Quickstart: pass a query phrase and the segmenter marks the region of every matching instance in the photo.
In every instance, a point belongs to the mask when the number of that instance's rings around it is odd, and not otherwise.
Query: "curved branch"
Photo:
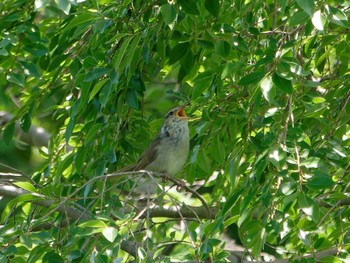
[[[24,132],[21,128],[18,120],[15,123],[15,135],[18,139],[18,140],[35,147],[47,146],[49,142],[51,136],[44,128],[35,126],[36,125],[31,125],[28,132]],[[0,111],[0,126],[4,126],[5,124],[9,122],[13,119],[12,115],[6,112],[2,111]]]
[[[49,199],[42,195],[24,190],[24,189],[12,185],[6,184],[0,184],[0,195],[11,197],[15,198],[25,194],[31,194],[34,198],[33,203],[40,206],[46,207],[50,207],[55,204],[57,204],[57,202],[53,200]],[[80,205],[78,209],[72,206],[68,205],[64,203],[59,203],[55,210],[63,214],[67,214],[69,218],[76,220],[88,220],[92,218],[92,214],[88,210],[84,209],[83,211]]]

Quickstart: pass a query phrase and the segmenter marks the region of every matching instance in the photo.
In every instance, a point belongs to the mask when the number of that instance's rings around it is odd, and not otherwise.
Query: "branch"
[[[35,197],[32,202],[37,205],[45,207],[51,207],[56,206],[53,210],[65,215],[69,218],[80,221],[85,221],[93,219],[94,215],[89,211],[79,206],[73,202],[70,202],[68,198],[63,199],[61,202],[50,199],[42,195],[24,190],[11,184],[4,184],[0,184],[0,195],[11,197],[15,198],[25,194],[29,194]],[[182,217],[191,218],[208,218],[208,214],[214,215],[218,212],[218,208],[214,208],[211,212],[208,213],[208,206],[204,207],[183,207],[176,211],[157,208],[149,209],[149,215],[147,212],[140,215],[140,218],[152,217],[159,217],[184,218]],[[124,239],[121,243],[121,249],[137,259],[138,256],[138,244]],[[121,178],[133,174],[145,173],[145,171],[133,172],[117,173],[96,177],[86,183],[91,183],[103,179],[112,179]],[[21,181],[29,179],[20,174],[12,173],[1,173],[0,176],[3,180],[8,182],[15,181]],[[53,226],[48,223],[46,223],[41,226],[37,226],[33,229],[37,230],[41,227],[47,229]],[[61,225],[62,226],[68,225],[69,222],[63,221]],[[181,184],[175,180],[174,183],[180,186]],[[163,177],[164,175],[159,175],[158,176]]]
[[[200,207],[184,206],[179,209],[179,210],[160,208],[139,208],[142,213],[139,217],[140,218],[147,218],[162,217],[178,219],[187,218],[211,219],[215,219],[215,215],[218,213],[219,209],[218,207],[212,207],[210,211],[210,215],[208,218],[208,212],[206,208],[204,207]]]
[[[4,184],[0,184],[0,195],[11,197],[15,198],[25,194],[30,194],[40,199],[36,200],[31,201],[37,205],[45,207],[49,207],[58,203],[53,200],[49,199],[42,199],[47,197],[31,192],[27,191],[15,186],[11,185]],[[64,203],[60,203],[56,208],[59,213],[64,214],[69,218],[80,221],[87,221],[93,219],[94,215],[90,211],[78,209],[68,205]],[[138,248],[137,244],[127,240],[121,240],[121,249],[123,250],[135,258],[137,258],[137,248]],[[43,228],[49,228],[49,224],[47,223],[43,225]],[[73,204],[75,202],[70,202]],[[77,207],[81,207],[77,205]]]
[[[183,188],[187,191],[191,193],[197,198],[199,199],[205,209],[207,214],[206,217],[207,219],[211,218],[215,218],[215,217],[212,213],[208,205],[201,195],[197,192],[186,185],[183,181],[170,177],[163,173],[155,172],[144,170],[138,170],[140,171],[121,172],[117,172],[105,175],[91,179],[90,181],[93,181],[103,179],[115,180],[126,176],[135,175],[145,174],[149,176],[150,177],[154,176],[160,178],[164,180],[169,180],[175,184],[179,189]]]
[[[339,250],[336,248],[332,248],[330,249],[324,250],[316,252],[312,254],[308,254],[301,256],[294,257],[289,259],[283,259],[271,261],[271,263],[287,263],[291,261],[292,259],[295,260],[299,261],[305,259],[321,259],[328,256],[335,256],[338,254]]]
[[[15,123],[15,135],[18,139],[19,140],[29,145],[37,147],[46,146],[48,145],[51,135],[46,131],[43,128],[32,125],[31,126],[28,132],[24,132],[21,128],[18,120]],[[6,112],[2,111],[0,111],[0,126],[4,126],[5,124],[9,122],[13,119],[12,115]]]
[[[32,202],[37,205],[45,207],[50,207],[55,204],[57,204],[57,202],[46,197],[42,195],[24,190],[24,189],[12,185],[4,184],[0,184],[0,195],[11,197],[15,198],[25,194],[29,194],[36,198]],[[78,209],[68,205],[64,203],[66,202],[60,204],[54,209],[59,212],[63,214],[67,214],[69,218],[71,218],[75,220],[88,220],[92,218],[92,214],[87,210],[86,209],[82,210],[82,208]]]
[[[319,205],[323,207],[329,208],[331,207],[348,206],[350,205],[350,197],[347,197],[349,198],[339,200],[335,205],[331,205],[322,200],[319,200]]]

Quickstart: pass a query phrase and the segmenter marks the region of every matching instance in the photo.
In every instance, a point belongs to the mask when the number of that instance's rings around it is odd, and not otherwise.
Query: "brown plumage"
[[[183,107],[177,107],[168,111],[163,124],[156,138],[151,143],[147,149],[141,155],[137,163],[121,169],[118,172],[146,170],[157,172],[164,172],[171,176],[173,176],[178,173],[185,163],[189,152],[189,133],[187,117]]]

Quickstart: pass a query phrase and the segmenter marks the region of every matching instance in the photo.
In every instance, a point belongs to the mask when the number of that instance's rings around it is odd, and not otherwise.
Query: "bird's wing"
[[[157,137],[156,139],[152,141],[152,142],[149,146],[143,153],[140,157],[137,163],[134,168],[134,170],[140,170],[144,169],[156,159],[158,151],[158,146],[160,143],[160,141]]]

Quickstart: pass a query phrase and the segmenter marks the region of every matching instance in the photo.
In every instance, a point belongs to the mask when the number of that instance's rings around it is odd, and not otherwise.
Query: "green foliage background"
[[[319,262],[345,262],[350,250],[349,196],[350,93],[349,84],[349,1],[279,0],[250,1],[234,0],[121,1],[9,0],[0,5],[0,109],[14,115],[13,120],[2,124],[1,162],[28,174],[34,181],[17,183],[18,187],[32,192],[15,198],[4,206],[1,217],[0,241],[1,245],[0,262],[61,262],[65,261],[118,262],[133,259],[121,242],[129,241],[139,245],[137,260],[153,262],[154,258],[163,262],[183,260],[226,262],[232,257],[221,236],[226,235],[240,243],[251,257],[260,258],[263,250],[278,258],[313,262],[319,251],[334,251],[321,258]],[[191,183],[202,179],[207,183],[198,190],[215,213],[215,217],[189,220],[180,229],[178,221],[165,218],[135,218],[137,210],[131,209],[121,189],[129,189],[133,178],[124,178],[117,182],[91,180],[135,161],[162,123],[163,114],[174,105],[190,103],[191,152],[188,163],[179,176]],[[38,152],[31,147],[16,143],[16,121],[25,134],[33,124],[44,128],[52,135],[49,144]],[[74,202],[92,212],[91,220],[74,220],[56,209],[62,204],[72,206]],[[172,207],[183,204],[201,206],[198,200],[180,192],[174,200],[166,194],[163,201]],[[54,201],[50,207],[38,206],[34,201],[42,198]],[[170,252],[164,253],[169,244],[176,245]]]

